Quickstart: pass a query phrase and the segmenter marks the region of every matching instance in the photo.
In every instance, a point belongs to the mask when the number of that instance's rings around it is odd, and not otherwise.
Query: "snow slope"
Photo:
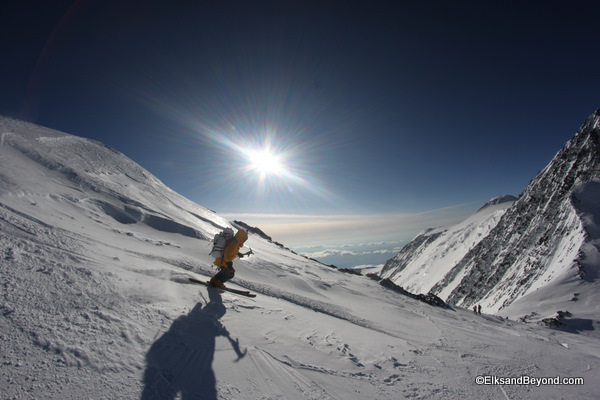
[[[187,278],[212,275],[209,240],[228,221],[180,196],[122,154],[95,142],[10,119],[0,119],[0,394],[7,399],[362,399],[449,399],[594,398],[599,391],[600,345],[597,330],[556,330],[488,315],[476,316],[465,308],[441,309],[395,293],[364,277],[342,273],[290,252],[252,233],[247,243],[255,255],[235,262],[237,273],[231,286],[248,288],[259,295],[251,299],[189,283]],[[584,385],[476,385],[477,376],[491,377],[584,378]]]
[[[512,196],[500,202],[496,199],[492,199],[476,213],[462,222],[449,228],[430,229],[420,234],[397,255],[386,263],[380,275],[402,285],[404,289],[414,293],[428,293],[438,282],[442,280],[459,261],[496,226],[500,218],[516,199]],[[439,296],[445,299],[461,280],[457,279],[446,286]]]

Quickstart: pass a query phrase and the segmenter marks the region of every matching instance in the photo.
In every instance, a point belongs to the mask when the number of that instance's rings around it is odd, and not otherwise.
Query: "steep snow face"
[[[399,254],[387,262],[381,272],[382,278],[388,278],[412,293],[427,293],[452,270],[452,269],[475,245],[481,241],[498,222],[500,218],[513,203],[516,198],[512,197],[504,198],[508,201],[498,201],[499,198],[492,199],[475,214],[459,224],[450,228],[430,230],[417,236],[413,241],[403,248]],[[452,290],[460,281],[456,279],[445,286],[445,290]],[[440,297],[446,294],[441,292]]]
[[[466,306],[481,302],[487,310],[498,312],[519,298],[555,280],[580,273],[579,255],[586,238],[585,230],[573,204],[572,195],[579,187],[600,177],[600,156],[599,133],[600,109],[588,118],[575,135],[557,154],[553,159],[532,181],[512,207],[503,217],[491,233],[463,258],[451,274],[464,274],[461,282],[448,297],[448,301]],[[439,293],[449,280],[445,279],[433,289]]]
[[[384,275],[392,278],[396,284],[421,291],[430,290],[452,304],[468,307],[480,303],[487,312],[500,312],[512,315],[509,306],[519,298],[532,298],[533,309],[541,296],[531,296],[539,290],[556,290],[555,282],[593,282],[598,275],[597,243],[594,238],[597,233],[598,204],[597,183],[600,178],[599,109],[588,118],[575,135],[554,158],[532,181],[511,207],[487,218],[476,217],[495,205],[493,200],[471,218],[483,233],[477,237],[468,234],[473,230],[467,221],[438,235],[436,239],[424,244],[424,237],[418,237],[394,259],[390,260],[384,269]],[[547,302],[544,309],[536,308],[540,312],[554,312],[564,299],[557,298],[555,303]],[[440,251],[448,237],[453,237],[453,248],[461,250],[446,254]],[[431,285],[431,271],[435,271],[435,284]],[[594,285],[586,290],[591,293],[597,289]],[[521,312],[524,307],[518,306],[513,312]],[[570,285],[572,291],[581,290]]]
[[[124,225],[140,223],[161,231],[174,232],[192,237],[205,238],[212,237],[221,227],[228,226],[228,222],[211,211],[199,206],[171,190],[146,170],[119,152],[100,143],[15,120],[3,118],[0,122],[0,132],[4,162],[0,163],[0,179],[6,204],[20,205],[24,200],[35,206],[43,198],[46,206],[54,209],[32,209],[32,215],[42,218],[55,211],[59,213],[64,203],[69,203],[74,210],[92,219],[94,215],[108,215],[117,222]]]
[[[511,206],[513,202],[517,200],[517,198],[511,195],[504,195],[502,196],[498,196],[493,198],[481,207],[478,211],[478,212],[489,206],[491,206],[501,204],[506,204],[510,203]]]
[[[235,261],[236,275],[228,284],[258,293],[252,299],[190,283],[188,277],[207,279],[213,272],[208,237],[228,221],[176,194],[123,155],[100,144],[17,121],[0,120],[0,386],[1,398],[70,399],[281,399],[421,399],[512,398],[545,399],[558,396],[571,399],[591,399],[599,393],[600,349],[597,309],[591,312],[586,326],[554,330],[488,315],[477,316],[463,308],[443,309],[401,296],[364,277],[341,273],[279,247],[254,230],[246,243],[255,253],[250,257]],[[582,377],[584,386],[476,385],[476,377]],[[590,214],[593,186],[577,196],[586,216]]]

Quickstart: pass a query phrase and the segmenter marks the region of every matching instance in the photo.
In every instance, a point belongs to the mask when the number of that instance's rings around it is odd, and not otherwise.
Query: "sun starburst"
[[[279,176],[285,173],[286,168],[281,154],[276,154],[273,150],[268,147],[253,149],[249,149],[244,152],[250,164],[249,169],[258,173],[263,180],[267,176],[272,175]]]

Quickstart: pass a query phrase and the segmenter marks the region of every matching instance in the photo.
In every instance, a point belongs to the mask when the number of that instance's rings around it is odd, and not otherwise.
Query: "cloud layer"
[[[399,213],[364,215],[310,215],[286,214],[220,214],[229,220],[238,219],[261,229],[275,240],[295,249],[319,246],[324,249],[328,248],[363,245],[367,243],[381,243],[386,242],[405,243],[413,238],[424,229],[452,225],[461,221],[474,212],[477,207],[473,204],[463,204],[455,206],[415,213]]]

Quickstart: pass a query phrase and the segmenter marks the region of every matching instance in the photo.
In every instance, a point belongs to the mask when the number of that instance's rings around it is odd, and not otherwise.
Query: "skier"
[[[235,273],[233,266],[233,260],[237,257],[241,258],[251,253],[251,251],[245,254],[238,252],[243,246],[248,237],[247,233],[244,229],[240,229],[231,240],[227,243],[223,252],[223,257],[216,257],[214,264],[220,268],[220,271],[209,281],[210,285],[223,289],[225,289],[225,282],[234,277]]]

